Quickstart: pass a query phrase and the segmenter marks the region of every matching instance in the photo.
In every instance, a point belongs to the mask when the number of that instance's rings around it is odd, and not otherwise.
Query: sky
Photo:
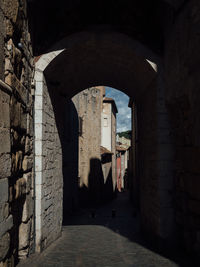
[[[128,131],[126,130],[131,130],[131,108],[128,108],[129,98],[128,96],[120,91],[110,87],[106,87],[106,97],[110,97],[114,99],[118,110],[117,117],[117,132]]]

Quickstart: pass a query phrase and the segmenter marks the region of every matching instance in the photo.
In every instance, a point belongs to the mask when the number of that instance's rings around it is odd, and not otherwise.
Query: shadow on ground
[[[175,249],[170,250],[164,247],[158,247],[157,241],[151,243],[147,241],[143,233],[140,228],[140,220],[139,216],[132,207],[129,200],[128,192],[123,192],[118,194],[117,198],[104,205],[92,205],[87,208],[82,208],[70,215],[62,225],[67,226],[93,225],[106,227],[118,234],[126,238],[130,241],[139,244],[139,245],[148,249],[172,261],[178,265],[183,267],[190,266],[200,266],[199,261],[195,255],[187,255],[182,252],[184,251],[173,250]]]

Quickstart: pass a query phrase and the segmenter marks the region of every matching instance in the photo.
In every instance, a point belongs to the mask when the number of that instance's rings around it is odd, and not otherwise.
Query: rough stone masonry
[[[25,258],[33,247],[33,231],[34,227],[33,214],[33,208],[34,204],[33,199],[34,195],[33,188],[33,105],[32,86],[31,84],[33,76],[33,58],[30,37],[28,30],[28,26],[26,8],[26,1],[10,0],[0,0],[0,22],[1,26],[0,35],[0,133],[0,228],[0,266],[15,266],[17,258]]]
[[[148,1],[127,1],[128,5],[120,1],[108,1],[100,1],[102,5],[96,5],[95,0],[91,12],[86,5],[79,5],[78,1],[63,1],[56,12],[52,12],[51,1],[41,1],[33,0],[28,2],[35,7],[32,11],[37,23],[32,26],[32,32],[36,33],[35,50],[40,55],[49,51],[49,46],[74,33],[74,35],[82,30],[78,44],[72,40],[71,49],[67,49],[63,55],[64,62],[71,62],[64,72],[59,68],[62,56],[57,56],[57,64],[50,73],[61,80],[48,80],[56,85],[62,84],[77,84],[76,94],[81,87],[80,81],[97,81],[99,76],[94,70],[100,71],[102,80],[120,87],[128,87],[135,80],[140,82],[133,85],[133,91],[139,94],[141,84],[139,78],[134,80],[133,71],[144,80],[151,73],[142,62],[147,55],[151,60],[158,59],[163,70],[162,77],[163,81],[161,93],[154,88],[148,92],[139,104],[144,104],[138,113],[141,118],[143,134],[139,133],[139,142],[144,141],[139,157],[142,177],[140,189],[141,211],[142,220],[145,228],[151,234],[165,239],[169,231],[189,251],[200,252],[200,163],[200,142],[199,138],[200,112],[199,107],[200,97],[199,90],[200,82],[199,78],[200,8],[200,0],[182,1],[177,0],[175,5],[167,5],[172,0],[154,1],[154,6]],[[56,171],[61,167],[52,165],[52,156],[43,158],[44,170],[50,179],[44,182],[42,191],[34,190],[33,167],[33,111],[34,89],[32,85],[34,66],[32,48],[28,26],[27,2],[20,0],[0,0],[0,164],[0,266],[15,266],[19,257],[24,259],[34,248],[34,232],[33,207],[34,191],[39,195],[38,204],[47,206],[45,212],[40,215],[44,228],[49,217],[58,218],[57,233],[50,237],[46,231],[41,238],[43,248],[51,243],[60,233],[62,221],[62,200],[61,191],[62,181],[53,179],[55,174],[60,177]],[[48,113],[48,107],[52,107],[51,99],[44,94],[44,102],[46,106],[43,129],[50,128],[50,137],[47,132],[43,134],[48,142],[42,144],[44,151],[56,149],[59,161],[62,150],[57,129],[52,125],[54,120]],[[141,55],[142,45],[132,47],[132,40],[142,43],[155,52]],[[85,43],[88,35],[83,31],[89,29],[96,34],[86,46],[80,46]],[[168,145],[173,146],[174,157],[168,158]],[[121,35],[110,42],[110,31]],[[62,97],[61,93],[55,100],[59,109]],[[131,48],[127,50],[123,40],[125,35]],[[58,191],[51,192],[48,187],[51,182]],[[67,73],[66,78],[56,74],[56,67],[59,73]],[[117,67],[122,71],[117,73],[112,70]],[[116,57],[120,61],[113,68]],[[155,110],[155,102],[161,109]],[[51,202],[52,198],[55,204],[52,209]],[[106,38],[96,38],[106,34]],[[131,61],[126,61],[127,54]],[[54,232],[54,224],[50,230]],[[75,58],[78,63],[73,65]],[[61,108],[58,116],[63,113]],[[158,158],[163,159],[157,164]],[[61,128],[63,122],[58,122]],[[169,217],[172,228],[168,222]],[[164,9],[160,8],[164,4]]]

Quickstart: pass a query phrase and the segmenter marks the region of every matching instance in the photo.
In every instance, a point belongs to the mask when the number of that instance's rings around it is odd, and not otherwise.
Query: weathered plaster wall
[[[166,94],[168,109],[171,115],[172,133],[174,143],[176,148],[175,153],[175,172],[174,181],[176,189],[175,194],[176,220],[178,234],[179,232],[180,243],[184,245],[189,251],[193,250],[200,251],[200,160],[200,104],[200,95],[199,91],[200,83],[199,73],[200,55],[199,51],[200,37],[199,33],[200,25],[200,4],[198,0],[193,0],[184,6],[177,16],[169,15],[169,21],[168,26],[170,30],[166,31],[165,67]]]
[[[33,106],[32,88],[33,68],[33,58],[30,38],[26,16],[26,2],[17,0],[11,1],[2,1],[0,3],[0,78],[4,80],[6,84],[10,86],[10,93],[8,94],[1,90],[5,88],[5,84],[1,86],[0,95],[1,108],[0,117],[0,140],[1,144],[0,159],[0,230],[0,264],[14,266],[19,259],[26,257],[33,248],[34,240],[34,225],[33,216],[34,210],[33,199],[34,195],[33,188],[33,114],[32,110]],[[19,43],[22,43],[19,49]]]

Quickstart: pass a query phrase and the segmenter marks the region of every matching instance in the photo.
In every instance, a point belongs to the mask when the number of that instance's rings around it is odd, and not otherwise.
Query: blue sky
[[[129,97],[125,94],[120,91],[110,87],[106,87],[106,96],[114,99],[117,106],[118,111],[117,118],[117,132],[131,130],[131,110],[132,109],[128,108]]]

